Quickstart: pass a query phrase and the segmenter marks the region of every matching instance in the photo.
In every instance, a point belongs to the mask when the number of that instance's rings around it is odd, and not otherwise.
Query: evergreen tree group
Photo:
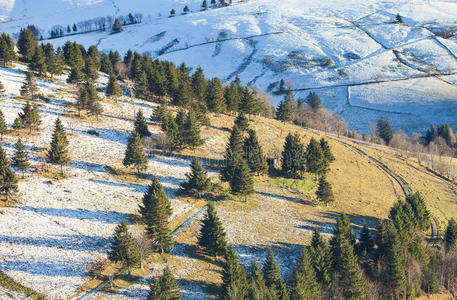
[[[27,102],[23,109],[23,111],[19,113],[18,117],[14,120],[13,128],[18,129],[29,129],[29,133],[38,128],[41,123],[41,119],[39,114],[39,110],[37,105],[33,105],[33,106],[28,102]]]
[[[152,277],[149,284],[150,290],[148,294],[147,300],[182,300],[182,294],[181,294],[173,276],[168,266],[166,266],[163,272],[163,275],[159,279]]]
[[[2,63],[4,67],[6,67],[12,62],[18,59],[14,48],[15,46],[13,41],[10,35],[6,33],[2,33],[0,36],[0,60]]]

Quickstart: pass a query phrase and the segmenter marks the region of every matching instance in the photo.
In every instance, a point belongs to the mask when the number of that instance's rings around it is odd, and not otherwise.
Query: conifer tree
[[[236,83],[232,82],[230,85],[225,88],[225,96],[227,109],[230,111],[230,114],[239,110],[241,100],[240,96],[239,89],[236,84]]]
[[[242,112],[240,112],[237,117],[235,121],[236,126],[242,131],[247,131],[249,128],[249,122],[244,113]]]
[[[377,129],[379,137],[381,137],[387,146],[388,145],[393,136],[392,130],[388,121],[382,117],[380,118],[377,124]]]
[[[203,73],[202,67],[198,67],[194,74],[191,77],[191,87],[193,91],[195,98],[200,101],[205,101],[206,91],[207,85],[207,81]]]
[[[330,251],[326,242],[325,242],[317,229],[316,228],[313,232],[311,244],[310,253],[312,264],[314,268],[318,282],[322,283],[326,285],[329,285],[331,281],[331,262]]]
[[[259,98],[256,95],[253,91],[247,88],[242,88],[240,94],[240,102],[239,109],[249,116],[254,115],[258,113],[262,110],[262,105]]]
[[[122,96],[122,92],[120,88],[119,84],[114,74],[112,73],[110,73],[109,77],[109,81],[106,90],[106,95],[109,97],[114,96],[112,97],[117,97]]]
[[[14,47],[14,43],[10,35],[6,33],[2,33],[0,37],[0,60],[3,61],[3,66],[5,67],[11,62],[17,59],[16,53]]]
[[[100,99],[92,81],[86,80],[84,84],[80,86],[79,91],[79,96],[77,101],[79,116],[82,109],[86,109],[88,113],[94,115],[98,119],[102,113],[103,109],[100,103],[99,104]]]
[[[306,168],[307,172],[313,173],[315,175],[316,181],[318,178],[318,174],[322,172],[324,165],[324,155],[321,148],[319,143],[313,138],[311,138],[310,142],[307,147],[305,155],[306,159]]]
[[[38,76],[46,76],[47,72],[47,67],[45,57],[42,46],[38,46],[36,47],[35,48],[35,52],[32,58],[31,64],[30,65],[30,69],[35,72],[38,73]]]
[[[319,178],[318,190],[317,188],[316,194],[318,201],[325,203],[326,206],[328,206],[328,203],[335,201],[335,200],[332,187],[330,183],[327,179],[325,175]]]
[[[411,206],[408,202],[398,200],[391,209],[389,215],[389,219],[391,220],[397,231],[399,239],[404,246],[408,246],[415,229],[414,215]]]
[[[154,278],[151,278],[150,287],[150,291],[148,295],[147,300],[182,300],[182,294],[180,293],[178,285],[176,283],[171,271],[167,265],[163,272],[163,276],[158,280]]]
[[[334,230],[332,239],[330,241],[332,260],[332,270],[335,272],[339,272],[344,266],[341,265],[342,261],[342,250],[341,250],[343,242],[348,242],[349,245],[354,246],[355,242],[355,236],[353,231],[350,225],[350,220],[346,214],[342,214],[337,217],[336,224]]]
[[[261,272],[261,267],[258,262],[255,257],[251,267],[251,273],[249,277],[249,286],[248,299],[275,300],[271,294],[271,293],[267,286],[266,286],[264,278]]]
[[[457,245],[457,223],[455,219],[451,217],[448,222],[445,233],[444,238],[444,243],[447,250],[448,250]]]
[[[184,127],[187,119],[187,115],[185,110],[182,108],[180,108],[177,113],[175,119],[177,126],[178,124],[179,131],[181,135],[184,135]]]
[[[206,95],[206,101],[208,109],[212,112],[219,113],[221,113],[225,111],[225,105],[224,90],[220,81],[219,78],[216,77],[209,81],[207,88]]]
[[[83,71],[87,80],[94,81],[98,78],[98,72],[100,68],[99,63],[100,62],[97,62],[96,58],[87,57],[85,61],[85,63]]]
[[[291,300],[316,300],[320,299],[320,287],[316,279],[316,275],[312,265],[310,254],[308,250],[304,249],[302,257],[299,265],[297,269],[294,274],[294,280],[293,285],[291,291]]]
[[[207,1],[205,0],[203,0],[202,4],[202,8],[203,10],[207,10],[208,6],[207,5]]]
[[[244,268],[239,264],[238,256],[233,246],[229,246],[225,254],[225,261],[223,265],[222,276],[223,284],[222,289],[223,289],[222,293],[221,298],[227,300],[234,300],[245,299],[248,293],[248,285],[246,272]]]
[[[0,96],[5,93],[5,88],[2,82],[0,80]]]
[[[371,236],[370,232],[367,226],[365,225],[364,225],[361,232],[360,237],[360,239],[357,245],[357,252],[360,254],[364,252],[368,254],[372,253],[374,249],[374,241]]]
[[[141,109],[137,112],[136,119],[134,125],[134,131],[135,131],[140,135],[140,139],[141,138],[152,135],[151,134],[150,131],[149,131],[147,123],[143,113]]]
[[[189,110],[186,121],[184,124],[183,133],[183,139],[184,143],[192,148],[198,147],[204,143],[200,136],[200,127],[196,118],[195,113],[191,110]]]
[[[323,174],[325,175],[330,169],[330,163],[332,163],[335,159],[335,158],[332,152],[328,143],[328,141],[323,138],[322,137],[319,143],[323,155],[323,159],[319,174],[321,175]]]
[[[211,190],[212,186],[211,180],[208,177],[206,170],[203,168],[199,159],[194,157],[191,162],[191,172],[186,174],[187,180],[186,182],[181,183],[180,188],[181,192],[185,194],[189,195],[193,197],[202,197],[203,195]]]
[[[282,286],[285,284],[281,276],[281,271],[279,266],[275,260],[273,251],[269,248],[266,261],[263,267],[263,274],[265,281],[266,286],[270,289],[271,294],[276,296],[279,300],[286,296],[284,294],[284,290],[282,290]]]
[[[27,72],[26,75],[26,79],[22,86],[20,92],[21,96],[28,96],[32,99],[34,99],[35,96],[38,91],[38,88],[36,84],[35,78],[32,72]]]
[[[337,271],[338,277],[338,282],[339,288],[342,292],[344,299],[366,299],[367,291],[366,283],[363,277],[363,274],[358,264],[357,258],[354,254],[354,248],[352,244],[347,240],[342,240],[342,243],[340,245],[340,255],[338,264],[340,265],[340,269]]]
[[[131,273],[131,268],[139,265],[141,261],[141,256],[135,245],[135,241],[132,235],[128,230],[126,221],[122,221],[115,229],[111,243],[111,248],[108,254],[109,259],[116,262],[121,262],[124,266],[128,268],[129,276]]]
[[[33,33],[30,29],[21,29],[17,45],[19,52],[20,55],[21,53],[22,59],[26,62],[30,62],[35,52],[35,48],[38,47],[36,39]]]
[[[428,210],[423,197],[419,192],[411,193],[406,196],[406,200],[411,206],[414,216],[413,221],[416,228],[423,231],[427,230],[430,226],[430,213]]]
[[[169,200],[166,195],[162,186],[156,176],[152,182],[144,196],[142,202],[144,203],[140,207],[140,213],[146,225],[146,229],[148,234],[154,243],[158,243],[157,248],[161,253],[166,252],[170,252],[173,248],[173,242],[170,235],[171,233],[169,227],[169,219],[172,215],[172,211]]]
[[[10,162],[6,155],[6,153],[0,145],[0,194],[4,195],[6,199],[4,200],[8,201],[9,197],[13,195],[18,192],[17,179],[15,173],[11,170],[10,166]]]
[[[191,12],[190,11],[190,10],[186,4],[185,7],[183,9],[184,14]]]
[[[103,53],[101,57],[101,66],[100,71],[105,73],[111,76],[111,74],[114,74],[114,69],[112,61],[110,59],[109,55],[105,53]]]
[[[312,111],[317,112],[317,111],[322,105],[321,106],[321,101],[318,95],[314,92],[310,92],[307,97],[306,100],[307,104],[311,107]]]
[[[149,95],[148,86],[148,81],[146,73],[142,70],[141,71],[136,77],[134,80],[134,88],[136,97],[143,99],[147,99],[148,95]]]
[[[24,177],[24,172],[30,167],[30,163],[28,159],[28,154],[24,144],[22,142],[19,138],[15,145],[15,150],[16,148],[15,154],[13,160],[13,166],[21,170],[23,174],[23,179]]]
[[[118,33],[122,31],[122,25],[118,18],[116,18],[114,24],[112,28],[112,33]]]
[[[261,146],[257,138],[256,134],[254,130],[250,129],[248,132],[249,136],[245,141],[244,145],[245,155],[249,168],[257,173],[257,175],[266,173],[268,169],[268,165]]]
[[[141,140],[140,135],[134,130],[129,138],[128,143],[123,162],[123,165],[127,167],[133,165],[136,169],[138,175],[142,169],[143,170],[147,169],[148,158],[144,152],[144,149]]]
[[[235,195],[239,195],[244,197],[245,202],[247,202],[247,196],[255,192],[254,189],[254,185],[252,176],[249,171],[249,168],[246,162],[243,158],[239,157],[234,163],[233,175],[234,173],[237,176],[232,176],[230,183],[231,193]]]
[[[178,125],[172,115],[168,112],[166,112],[162,118],[163,118],[162,124],[161,125],[162,129],[166,134],[170,140],[172,148],[172,150],[179,148],[182,146],[182,138],[179,129]]]
[[[3,135],[7,133],[7,126],[5,121],[3,112],[0,109],[0,135],[2,141],[3,139]]]
[[[224,229],[220,220],[217,214],[214,204],[210,203],[207,207],[207,213],[202,221],[202,225],[200,230],[200,234],[198,237],[198,243],[200,247],[204,249],[204,251],[210,255],[216,257],[225,254],[227,243],[225,239],[225,234]]]
[[[77,68],[71,68],[70,74],[68,78],[67,79],[67,83],[75,84],[79,84],[83,82],[84,78],[84,75],[81,69]]]
[[[29,129],[29,133],[31,133],[33,129],[37,129],[41,123],[38,106],[34,105],[33,107],[29,102],[27,102],[23,109],[23,112],[19,113],[19,123],[21,127],[19,128],[24,128]]]
[[[56,54],[52,45],[52,44],[49,43],[44,46],[45,63],[47,67],[47,71],[51,74],[51,78],[55,75],[57,76],[62,74],[63,70],[63,63],[60,57]]]
[[[67,148],[69,144],[67,137],[60,118],[55,121],[55,126],[51,142],[51,147],[48,152],[47,157],[50,163],[56,164],[60,165],[61,169],[61,174],[63,174],[63,166],[69,165],[70,161],[69,153]]]
[[[282,157],[281,161],[282,165],[282,171],[291,177],[298,177],[305,169],[305,158],[304,147],[300,140],[298,133],[293,134],[289,133],[286,138],[285,141],[284,149],[282,153]]]
[[[291,112],[289,107],[285,101],[283,100],[281,100],[278,106],[276,113],[276,119],[283,122],[287,122],[291,120]]]

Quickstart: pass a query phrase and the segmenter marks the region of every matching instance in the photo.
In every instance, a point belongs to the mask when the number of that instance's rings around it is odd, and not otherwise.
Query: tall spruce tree
[[[33,130],[38,128],[41,123],[38,106],[37,105],[33,105],[33,106],[28,102],[27,102],[23,109],[23,111],[19,113],[19,120],[21,128],[29,129],[29,134]]]
[[[7,133],[7,129],[8,129],[5,121],[3,112],[0,109],[0,136],[1,140],[3,140],[3,136]]]
[[[191,172],[186,174],[187,180],[186,182],[181,183],[180,187],[180,191],[184,194],[189,195],[193,197],[201,197],[211,190],[212,186],[211,180],[208,177],[206,170],[203,168],[199,159],[194,157],[191,162]]]
[[[129,138],[128,143],[123,162],[123,165],[127,167],[133,165],[136,169],[138,175],[141,170],[146,170],[148,161],[147,155],[144,152],[144,150],[139,133],[134,130]]]
[[[171,144],[172,150],[176,149],[181,147],[183,143],[181,134],[180,133],[178,125],[173,117],[170,112],[165,112],[162,117],[162,122],[161,127],[162,129],[169,139]]]
[[[225,105],[224,90],[219,78],[215,77],[208,82],[206,94],[206,101],[208,109],[212,112],[219,113],[221,113],[225,111]]]
[[[268,288],[265,283],[265,281],[261,272],[261,267],[255,257],[253,262],[251,265],[251,270],[249,278],[249,284],[248,299],[276,300],[273,297],[273,296]]]
[[[227,243],[225,239],[225,234],[224,229],[220,220],[217,214],[214,204],[210,203],[207,207],[207,212],[203,220],[202,219],[202,224],[198,238],[198,245],[205,250],[204,251],[210,255],[216,257],[225,254]]]
[[[353,231],[350,225],[350,221],[349,217],[345,214],[341,214],[341,215],[337,217],[336,224],[334,229],[333,236],[330,241],[330,245],[332,258],[332,270],[335,272],[339,272],[344,266],[341,265],[342,261],[342,244],[345,242],[353,246],[355,245],[355,236]]]
[[[56,55],[53,45],[49,43],[44,46],[45,63],[47,67],[47,71],[51,74],[51,78],[55,75],[57,76],[62,74],[63,70],[63,61],[62,61],[60,56]]]
[[[223,285],[222,288],[221,298],[227,300],[236,300],[245,299],[248,294],[248,286],[247,275],[245,269],[240,265],[239,261],[238,256],[233,246],[229,246],[226,252],[225,257],[225,261],[223,265],[222,276]]]
[[[142,201],[143,203],[140,207],[140,213],[146,225],[146,231],[154,243],[157,243],[157,248],[161,253],[166,252],[170,252],[173,248],[173,242],[170,235],[171,233],[169,227],[169,219],[172,214],[171,206],[169,200],[166,195],[164,190],[157,177],[154,177],[153,181],[144,195]]]
[[[147,123],[143,113],[142,110],[139,110],[136,115],[136,119],[134,125],[134,131],[136,131],[140,136],[140,138],[146,137],[151,135],[150,131],[149,131]]]
[[[32,58],[31,64],[30,65],[30,69],[38,74],[38,76],[46,76],[47,72],[47,66],[43,49],[41,46],[37,46],[36,48],[35,46],[35,52]]]
[[[290,108],[285,101],[286,100],[281,100],[276,111],[276,119],[283,122],[287,122],[291,120],[291,113]]]
[[[192,148],[196,148],[204,143],[200,135],[200,126],[196,118],[195,114],[193,110],[189,110],[183,129],[183,136],[182,136],[184,143]]]
[[[390,125],[388,121],[382,117],[380,118],[377,124],[377,129],[379,137],[384,141],[386,145],[388,145],[393,136],[392,130]]]
[[[305,158],[304,147],[300,140],[298,133],[293,134],[289,133],[286,138],[281,160],[282,166],[282,171],[286,174],[291,177],[299,177],[305,170]]]
[[[323,155],[323,159],[319,174],[320,175],[325,175],[330,169],[330,163],[331,163],[336,160],[335,159],[335,158],[328,143],[328,141],[323,138],[322,137],[319,143]]]
[[[109,97],[117,97],[122,96],[122,92],[120,88],[119,84],[116,77],[113,73],[110,73],[109,77],[109,81],[106,90],[106,95]]]
[[[191,77],[191,87],[193,91],[195,98],[199,101],[205,101],[205,96],[207,84],[207,81],[203,73],[202,67],[198,67],[195,72]]]
[[[14,47],[15,46],[13,41],[10,35],[6,33],[2,33],[0,37],[0,59],[3,63],[3,66],[6,67],[13,61],[17,60],[17,56]]]
[[[266,286],[270,289],[270,293],[277,299],[288,299],[287,291],[284,290],[285,284],[281,276],[281,271],[279,266],[275,260],[273,251],[269,248],[267,256],[266,261],[263,267],[263,273],[265,281]]]
[[[18,190],[17,179],[14,172],[10,169],[10,162],[6,155],[6,153],[0,145],[0,194],[4,195],[7,202],[9,197],[15,194]]]
[[[232,129],[228,145],[227,143],[226,151],[224,156],[225,164],[221,171],[221,179],[225,181],[231,181],[234,176],[235,168],[236,164],[244,155],[244,148],[243,150],[244,142],[244,137],[242,132],[235,124]]]
[[[310,92],[307,97],[306,100],[307,104],[311,107],[312,111],[317,112],[318,109],[322,107],[320,98],[319,97],[315,92]]]
[[[122,25],[118,18],[116,18],[114,23],[112,27],[112,33],[118,33],[122,31]]]
[[[361,232],[359,241],[356,248],[359,255],[363,253],[364,252],[368,254],[372,253],[374,249],[374,241],[372,237],[371,236],[370,231],[366,225],[364,225]]]
[[[317,180],[320,173],[322,173],[323,168],[325,167],[325,163],[324,154],[321,148],[319,143],[313,138],[311,138],[310,142],[307,147],[305,155],[306,159],[306,168],[307,172],[313,173],[315,175],[315,179]]]
[[[51,147],[47,154],[47,158],[50,163],[56,164],[60,165],[61,169],[61,174],[63,174],[63,166],[69,165],[70,161],[70,157],[67,148],[69,144],[67,137],[60,118],[55,121],[55,126],[51,142]]]
[[[30,166],[30,164],[27,151],[25,146],[22,142],[19,138],[15,145],[15,154],[13,160],[13,166],[21,170],[23,174],[23,178],[24,178],[24,174]]]
[[[319,178],[318,188],[316,192],[317,199],[321,202],[328,206],[328,204],[336,200],[333,194],[333,190],[331,185],[329,181],[327,179],[325,175]]]
[[[27,96],[31,98],[32,99],[34,99],[37,92],[38,92],[38,88],[36,83],[35,78],[32,72],[27,72],[26,75],[26,79],[22,86],[21,87],[20,92],[21,96]]]
[[[81,69],[79,68],[74,67],[72,68],[71,69],[70,74],[67,79],[67,83],[75,84],[79,84],[83,82],[84,80],[84,75]]]
[[[413,221],[415,224],[416,229],[424,231],[431,226],[430,225],[431,219],[430,214],[425,203],[425,200],[419,192],[414,192],[416,193],[411,193],[406,196],[406,200],[411,206],[414,216]]]
[[[316,275],[318,282],[328,286],[331,282],[331,262],[330,251],[327,242],[325,242],[317,229],[313,230],[310,252],[311,259]]]
[[[240,112],[237,117],[235,121],[235,123],[241,131],[247,131],[249,128],[249,122],[247,118],[243,112]]]
[[[147,300],[182,300],[182,294],[180,293],[178,285],[177,285],[170,269],[167,265],[163,272],[163,276],[159,280],[151,277],[150,286],[150,291],[148,295]]]
[[[347,240],[343,240],[340,246],[340,255],[338,264],[341,268],[337,271],[338,281],[338,286],[342,293],[344,299],[351,299],[355,300],[362,299],[366,299],[367,293],[367,288],[365,280],[364,280],[362,271],[359,266],[357,258],[354,253],[354,246]]]
[[[111,248],[108,254],[109,259],[116,262],[121,262],[123,266],[127,267],[129,275],[131,274],[131,268],[137,266],[141,263],[141,256],[137,248],[136,249],[135,241],[132,235],[128,230],[127,223],[123,220],[115,229],[111,243]]]
[[[254,188],[254,184],[252,176],[249,171],[249,168],[246,162],[246,160],[241,157],[237,158],[234,163],[233,174],[236,174],[236,176],[232,176],[230,183],[231,193],[235,195],[239,195],[243,197],[245,202],[247,202],[247,196],[255,192]]]
[[[36,39],[33,33],[30,29],[21,29],[18,40],[17,45],[19,51],[19,55],[20,53],[24,62],[30,62],[35,52],[35,48],[38,47]]]
[[[245,155],[249,168],[257,173],[257,175],[266,173],[268,169],[268,165],[261,146],[257,138],[256,133],[253,129],[248,130],[249,136],[245,141],[244,146]]]
[[[444,236],[444,243],[447,250],[449,250],[457,245],[457,223],[455,219],[451,218],[448,222]]]
[[[240,104],[241,100],[240,96],[239,89],[236,84],[236,83],[232,82],[229,86],[225,87],[224,96],[225,94],[226,104],[227,109],[231,114],[234,112],[239,111]]]
[[[294,279],[293,284],[291,289],[291,293],[290,300],[316,300],[320,299],[320,287],[318,283],[316,278],[316,274],[313,267],[311,257],[309,251],[303,248],[303,254],[300,263],[298,267],[294,273]]]

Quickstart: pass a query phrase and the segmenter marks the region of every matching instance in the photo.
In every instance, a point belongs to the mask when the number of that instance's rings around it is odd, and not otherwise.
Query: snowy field
[[[69,178],[57,181],[31,174],[26,174],[25,179],[19,182],[18,203],[12,207],[0,208],[0,270],[23,284],[47,295],[51,299],[61,299],[74,293],[87,279],[86,274],[87,266],[98,257],[104,256],[109,246],[109,238],[121,220],[128,220],[137,210],[149,181],[138,183],[120,182],[107,172],[106,166],[121,168],[129,132],[133,127],[132,119],[140,107],[147,117],[151,115],[153,107],[151,103],[122,101],[107,103],[103,103],[104,111],[103,121],[90,123],[64,116],[74,99],[72,92],[56,89],[64,87],[68,88],[67,84],[39,82],[41,92],[52,97],[51,103],[40,106],[42,121],[40,132],[24,140],[31,155],[31,159],[34,166],[42,165],[42,160],[37,153],[49,145],[55,119],[60,116],[69,135],[71,163],[65,170]],[[187,211],[192,206],[175,198],[175,192],[186,173],[190,170],[188,162],[171,158],[156,158],[149,161],[148,174],[158,176],[171,200],[173,211],[173,218]],[[8,97],[0,100],[0,108],[5,115],[6,122],[10,126],[25,103],[16,99],[24,74],[16,69],[0,69],[0,76],[7,89]],[[16,137],[7,135],[1,146],[12,156]],[[86,133],[91,128],[100,133],[98,137]]]
[[[358,0],[342,1],[305,1],[291,0],[279,2],[274,0],[234,1],[232,6],[201,11],[201,0],[159,0],[147,6],[144,0],[62,0],[24,1],[2,0],[0,6],[0,30],[15,34],[26,24],[36,24],[46,38],[53,25],[66,26],[93,18],[143,13],[143,23],[124,27],[124,31],[114,35],[103,32],[82,33],[49,41],[56,45],[62,45],[68,40],[75,40],[87,46],[94,44],[102,51],[117,50],[123,53],[131,49],[179,64],[184,61],[192,68],[201,66],[208,76],[218,76],[226,82],[234,79],[237,74],[245,84],[256,85],[270,92],[275,90],[280,79],[287,80],[297,96],[305,97],[311,88],[322,95],[324,105],[342,114],[352,127],[362,133],[368,133],[368,122],[376,122],[383,115],[393,124],[394,129],[402,128],[409,133],[422,132],[432,123],[448,123],[457,128],[457,96],[453,74],[457,74],[457,41],[455,37],[439,38],[435,33],[456,30],[457,1],[414,0],[410,1],[362,1]],[[397,12],[403,17],[404,24],[394,23]],[[191,9],[188,15],[180,15],[185,4]],[[173,7],[177,13],[176,17],[169,18],[169,12]],[[355,85],[348,98],[347,85]],[[331,101],[327,101],[329,92],[333,94]],[[274,96],[276,103],[282,96]]]

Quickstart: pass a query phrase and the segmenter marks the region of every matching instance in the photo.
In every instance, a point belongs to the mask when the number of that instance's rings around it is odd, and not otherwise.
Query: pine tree
[[[258,98],[254,92],[247,88],[242,88],[240,94],[240,102],[239,109],[250,116],[259,113],[262,109],[262,105],[259,98]]]
[[[94,85],[91,81],[87,80],[80,88],[79,93],[78,106],[79,114],[82,109],[86,109],[88,113],[94,115],[98,119],[102,113],[103,109],[100,103],[100,99]]]
[[[291,120],[291,112],[289,107],[285,101],[283,100],[281,100],[278,106],[276,113],[276,119],[283,122],[287,122]]]
[[[268,165],[261,146],[257,138],[256,134],[254,130],[250,129],[248,132],[250,136],[245,140],[244,147],[245,155],[249,168],[257,173],[257,175],[266,173],[268,169]]]
[[[164,114],[162,123],[161,125],[162,129],[166,134],[170,140],[172,148],[172,150],[179,148],[182,146],[182,138],[179,129],[178,125],[175,120],[171,114],[171,113],[168,112]]]
[[[211,180],[208,177],[207,173],[201,164],[199,159],[194,157],[191,162],[191,173],[187,173],[186,176],[188,180],[185,182],[181,183],[180,187],[181,193],[189,195],[193,197],[201,197],[211,190],[212,186]]]
[[[318,282],[328,285],[331,283],[331,262],[330,251],[327,243],[325,242],[317,229],[316,228],[313,232],[311,244],[310,253],[312,264],[314,268]]]
[[[415,224],[415,228],[423,231],[427,230],[430,226],[430,213],[428,210],[423,197],[419,192],[411,193],[406,196],[406,200],[411,206],[414,216],[413,221]]]
[[[17,45],[19,52],[22,56],[22,59],[26,62],[30,62],[35,52],[35,48],[38,47],[36,39],[33,33],[30,29],[21,29]]]
[[[114,68],[112,63],[108,54],[104,53],[103,52],[101,59],[101,66],[100,71],[105,73],[111,76],[113,73],[114,75]]]
[[[192,75],[191,80],[191,87],[193,91],[195,98],[200,101],[205,101],[205,96],[207,85],[207,81],[203,73],[202,67],[198,67],[194,74]]]
[[[191,95],[187,82],[179,82],[177,73],[174,64],[170,63],[165,65],[166,88],[166,93],[171,97],[172,97],[174,102],[178,105],[187,105],[190,100]]]
[[[321,148],[319,143],[313,138],[311,138],[310,142],[307,147],[305,155],[306,159],[306,171],[315,174],[316,181],[318,178],[318,174],[323,172],[322,171],[324,166],[325,166],[324,161],[324,155]]]
[[[388,145],[393,136],[392,130],[388,121],[382,117],[381,118],[377,124],[377,129],[379,137],[381,137],[384,141],[386,145]]]
[[[392,222],[396,229],[400,240],[403,245],[407,246],[411,240],[411,236],[412,237],[415,230],[414,226],[415,226],[414,216],[411,205],[405,201],[397,201],[391,209],[389,214],[389,218]]]
[[[29,129],[29,133],[31,133],[33,129],[37,129],[41,123],[41,121],[39,113],[38,106],[34,105],[33,107],[29,102],[27,102],[23,109],[23,112],[19,113],[20,126],[22,126],[19,128],[24,128]]]
[[[239,110],[241,100],[239,92],[239,88],[237,87],[236,83],[232,82],[230,85],[225,88],[225,96],[227,109],[230,111],[230,114]],[[246,122],[247,124],[247,119]]]
[[[17,179],[15,173],[11,170],[10,165],[9,159],[7,158],[6,153],[0,145],[0,194],[4,195],[6,199],[4,200],[8,201],[9,197],[13,195],[18,192]]]
[[[311,258],[310,254],[308,250],[304,249],[302,257],[299,265],[297,269],[294,274],[294,280],[293,285],[291,291],[291,300],[310,300],[314,299],[316,300],[320,299],[320,287],[316,279],[316,275],[312,265]]]
[[[339,288],[342,292],[344,299],[351,299],[355,300],[362,299],[366,299],[367,291],[366,283],[363,277],[363,274],[358,264],[357,258],[354,254],[354,248],[352,244],[347,240],[343,240],[340,246],[340,255],[338,264],[340,265],[340,269],[337,271],[338,277],[338,282]]]
[[[231,193],[235,195],[245,196],[244,197],[245,202],[247,202],[247,196],[255,192],[254,189],[254,185],[252,176],[249,171],[249,168],[246,162],[243,158],[239,157],[234,163],[233,174],[236,174],[236,176],[232,176],[230,183]]]
[[[140,206],[140,213],[146,225],[146,229],[148,234],[153,241],[153,243],[158,243],[157,247],[160,252],[170,252],[173,248],[173,242],[170,235],[171,233],[169,227],[169,219],[172,215],[172,211],[169,200],[166,195],[157,177],[154,178],[143,198],[143,205]]]
[[[7,133],[7,126],[5,121],[3,112],[0,109],[0,135],[2,141],[3,139],[3,135]]]
[[[455,219],[451,217],[448,222],[445,233],[444,238],[444,243],[447,250],[451,249],[457,245],[457,223]]]
[[[63,63],[60,56],[56,55],[56,54],[52,45],[52,44],[49,43],[44,46],[45,63],[47,67],[47,71],[51,74],[51,78],[55,75],[57,76],[62,74],[63,70]]]
[[[179,131],[181,135],[184,135],[184,127],[187,119],[187,115],[185,110],[182,108],[180,108],[177,113],[175,119],[176,124],[178,125]]]
[[[70,159],[67,148],[69,144],[67,137],[60,118],[55,121],[55,126],[54,131],[52,136],[51,147],[48,152],[47,157],[50,163],[56,164],[60,165],[61,169],[61,173],[63,174],[63,166],[69,165]]]
[[[293,134],[289,133],[286,138],[285,141],[284,149],[282,153],[282,157],[281,161],[282,165],[282,171],[291,177],[298,177],[305,169],[305,162],[304,147],[300,140],[298,133]]]
[[[190,11],[190,10],[186,4],[185,7],[183,9],[184,14],[191,12]]]
[[[0,37],[0,58],[3,62],[3,67],[7,67],[8,64],[17,59],[16,53],[14,47],[14,43],[10,35],[6,33],[2,33]]]
[[[178,285],[176,283],[171,271],[168,266],[166,266],[163,273],[163,276],[158,280],[154,278],[151,278],[150,285],[150,291],[148,295],[147,300],[182,300],[182,294],[180,293]]]
[[[281,299],[286,296],[282,290],[281,292],[281,287],[285,284],[281,276],[281,271],[279,266],[275,260],[273,251],[269,248],[266,261],[263,267],[263,274],[265,281],[266,286],[270,289],[271,294],[276,296],[276,298]]]
[[[23,179],[24,177],[24,172],[30,167],[30,163],[28,159],[28,154],[24,144],[22,142],[19,138],[15,145],[16,150],[15,153],[13,160],[13,166],[21,170],[23,174]]]
[[[225,105],[224,90],[219,78],[216,77],[209,81],[207,88],[206,95],[206,101],[208,109],[212,112],[219,113],[221,113],[225,111]]]
[[[210,255],[216,257],[225,254],[227,243],[225,239],[225,234],[224,229],[220,220],[217,214],[214,204],[210,203],[207,207],[207,213],[202,221],[202,225],[200,230],[200,234],[198,237],[198,245],[205,250],[204,251]]]
[[[128,268],[129,276],[131,273],[131,268],[139,265],[141,261],[141,256],[135,245],[135,241],[132,235],[128,230],[126,221],[122,221],[115,229],[111,243],[111,249],[108,253],[109,259],[116,262],[121,262],[124,266]]]
[[[136,131],[140,136],[140,138],[146,137],[151,135],[150,131],[149,131],[147,123],[143,113],[141,109],[137,112],[136,119],[134,125],[134,131]]]
[[[320,142],[319,142],[321,150],[323,154],[323,159],[319,174],[320,175],[324,174],[325,175],[330,169],[330,163],[332,163],[335,159],[335,158],[332,152],[328,143],[328,141],[323,138],[321,138]]]
[[[319,178],[318,190],[317,188],[316,194],[318,201],[325,203],[326,206],[328,206],[328,203],[335,201],[331,184],[329,183],[325,175]]]
[[[80,84],[84,79],[84,75],[81,69],[77,68],[71,68],[70,74],[68,78],[67,79],[67,83],[76,84]]]
[[[38,46],[36,47],[35,48],[35,52],[32,58],[31,64],[30,65],[30,69],[35,72],[38,73],[38,76],[46,76],[47,72],[47,67],[45,57],[42,46]]]
[[[346,242],[353,247],[355,243],[355,236],[353,231],[350,225],[350,220],[346,214],[342,214],[337,217],[336,224],[334,230],[332,239],[330,241],[332,260],[332,270],[335,272],[340,272],[344,267],[342,264],[342,243]]]
[[[202,8],[203,10],[207,10],[208,6],[207,5],[207,1],[205,0],[203,0],[202,4]]]
[[[114,74],[112,73],[110,73],[109,80],[106,90],[106,96],[111,97],[111,96],[116,97],[122,96],[122,92],[120,88],[119,84]]]
[[[274,300],[274,299],[265,283],[265,280],[261,272],[261,267],[258,262],[255,257],[251,267],[251,273],[249,279],[249,286],[248,299]]]
[[[321,109],[321,101],[318,95],[314,92],[310,92],[307,97],[306,100],[307,103],[311,108],[315,113],[320,107]]]
[[[176,13],[174,9],[171,9],[170,12],[170,17],[174,17]]]
[[[249,128],[249,122],[244,113],[242,112],[240,112],[237,117],[235,121],[236,126],[242,131],[247,131]]]
[[[370,232],[367,226],[365,225],[364,225],[361,232],[360,237],[360,239],[357,245],[357,253],[359,253],[360,254],[364,252],[368,254],[372,253],[374,249],[374,241],[371,236]]]
[[[94,81],[98,78],[98,72],[100,68],[100,64],[96,59],[96,58],[87,57],[85,61],[85,63],[83,71],[87,80]]]
[[[140,136],[137,131],[133,131],[129,139],[123,162],[123,165],[127,167],[133,165],[137,170],[138,175],[141,170],[147,169],[148,158],[144,152],[144,149],[141,140]]]
[[[118,18],[116,18],[114,24],[112,28],[112,33],[118,33],[122,31],[122,25]]]
[[[238,256],[233,246],[229,246],[225,254],[225,261],[223,265],[222,276],[223,284],[222,289],[223,289],[222,293],[221,298],[227,300],[236,300],[245,299],[248,293],[248,285],[246,272],[244,268],[239,264]]]
[[[33,100],[38,90],[38,88],[36,84],[35,78],[32,72],[27,72],[26,75],[26,79],[21,88],[20,92],[21,96],[29,96]]]
[[[198,147],[204,143],[200,136],[200,127],[196,118],[195,113],[191,110],[189,110],[186,121],[184,125],[183,136],[182,136],[184,143],[192,148]]]

